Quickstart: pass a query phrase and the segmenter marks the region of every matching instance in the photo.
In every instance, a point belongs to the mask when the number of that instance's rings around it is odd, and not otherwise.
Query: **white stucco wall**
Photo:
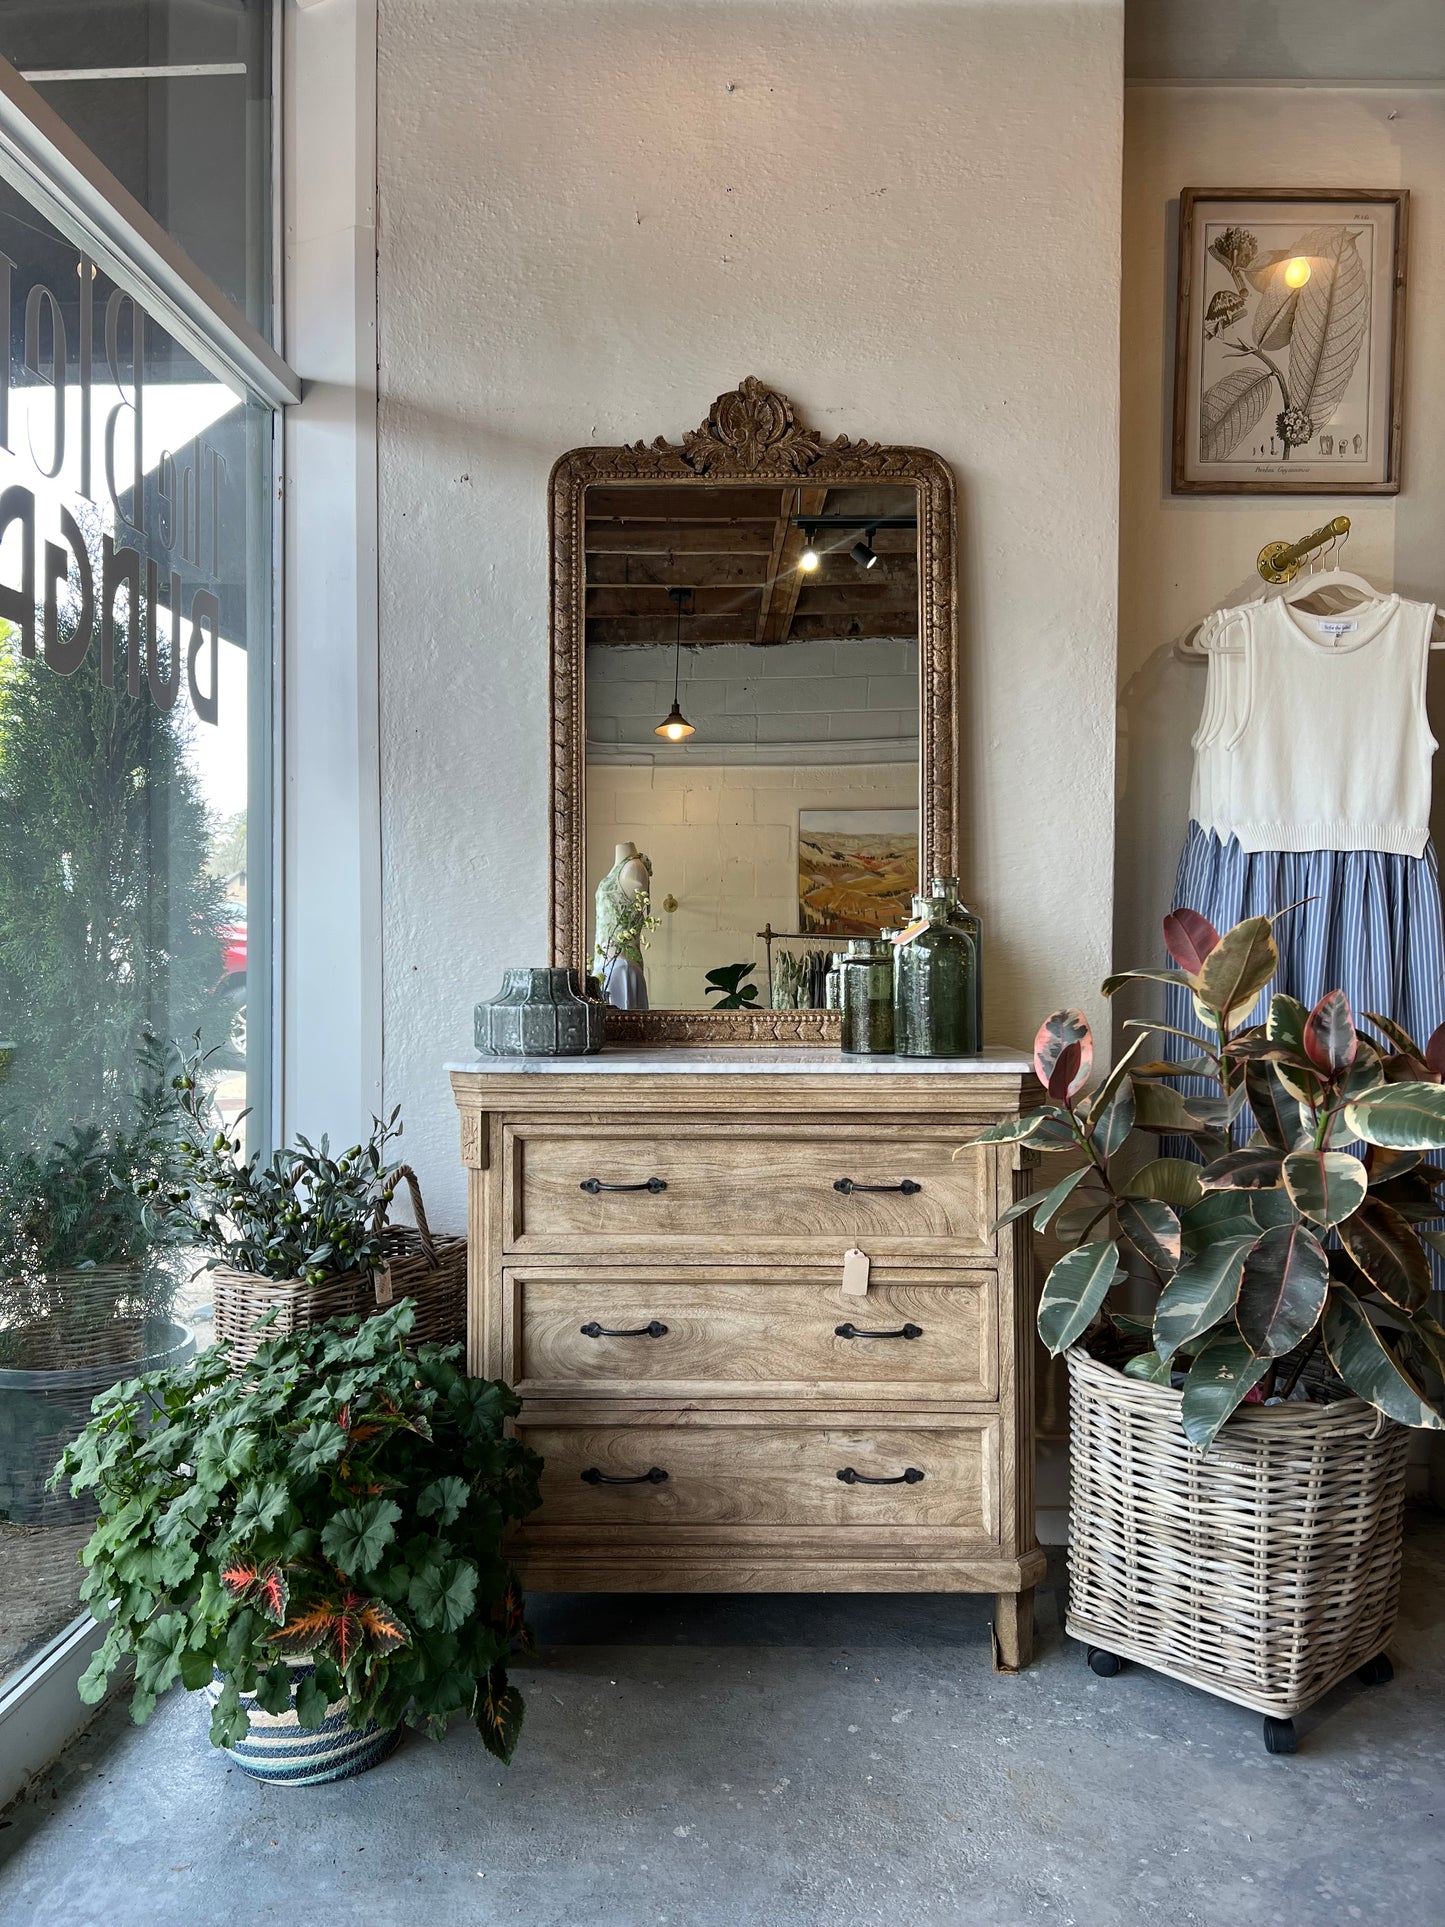
[[[462,1198],[450,1094],[438,1065],[469,1046],[472,1003],[496,989],[502,965],[545,956],[547,855],[546,474],[560,451],[694,428],[715,396],[752,372],[778,385],[820,431],[933,446],[959,477],[965,887],[988,921],[991,1034],[1021,1038],[1060,1000],[1088,999],[1109,963],[1112,888],[1122,4],[1112,0],[381,0],[379,68],[380,540],[386,1101],[404,1105],[410,1149],[440,1222],[457,1222]]]
[[[1203,671],[1173,659],[1170,641],[1209,610],[1262,591],[1254,560],[1267,540],[1297,538],[1343,511],[1353,522],[1342,564],[1409,596],[1445,604],[1445,550],[1440,541],[1440,505],[1445,492],[1445,335],[1439,320],[1445,293],[1445,92],[1385,89],[1133,86],[1127,92],[1122,318],[1122,432],[1119,697],[1120,703],[1117,955],[1121,967],[1161,962],[1159,920],[1168,909],[1187,816],[1193,733],[1202,703]],[[1171,496],[1168,485],[1173,363],[1173,298],[1179,190],[1243,183],[1260,186],[1407,187],[1411,190],[1401,493],[1395,496]],[[1445,663],[1437,658],[1430,678],[1435,735],[1445,741]],[[1437,779],[1435,838],[1445,832],[1445,788]]]

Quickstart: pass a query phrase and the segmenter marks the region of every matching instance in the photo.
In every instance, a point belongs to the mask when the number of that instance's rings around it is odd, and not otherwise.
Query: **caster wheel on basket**
[[[1263,1720],[1263,1731],[1266,1750],[1272,1754],[1295,1754],[1297,1750],[1297,1740],[1293,1719],[1279,1719],[1266,1715]]]
[[[1365,1686],[1375,1686],[1389,1683],[1394,1676],[1392,1663],[1386,1654],[1379,1653],[1357,1670],[1356,1679]]]
[[[1087,1647],[1086,1652],[1086,1659],[1091,1670],[1099,1677],[1115,1677],[1121,1670],[1122,1662],[1119,1656],[1097,1647]]]

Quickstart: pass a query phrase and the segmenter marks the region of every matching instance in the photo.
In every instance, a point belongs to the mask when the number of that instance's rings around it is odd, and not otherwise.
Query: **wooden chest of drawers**
[[[1027,1181],[1026,1154],[1011,1145],[957,1149],[964,1134],[1027,1108],[1039,1095],[1026,1060],[1003,1052],[947,1065],[734,1047],[616,1050],[580,1060],[484,1060],[451,1069],[470,1184],[469,1358],[471,1370],[511,1381],[525,1401],[517,1430],[546,1457],[542,1509],[519,1530],[512,1549],[529,1587],[564,1590],[970,1590],[996,1593],[999,1654],[1011,1666],[1030,1657],[1033,1585],[1044,1569],[1033,1528],[1032,1307],[1026,1231],[992,1226]],[[853,1247],[870,1258],[866,1296],[842,1291],[844,1253]]]

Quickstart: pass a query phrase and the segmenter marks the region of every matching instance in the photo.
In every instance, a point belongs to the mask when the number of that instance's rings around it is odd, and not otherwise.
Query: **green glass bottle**
[[[898,1055],[917,1057],[962,1057],[976,1053],[976,949],[972,935],[946,918],[942,897],[914,897],[915,934],[896,945],[894,977],[895,1049]]]
[[[851,939],[847,953],[840,961],[841,1050],[846,1054],[894,1054],[894,995],[893,944],[878,938]]]
[[[982,1050],[984,1043],[983,1002],[983,929],[981,917],[963,904],[959,891],[959,879],[955,877],[934,877],[932,884],[932,895],[943,900],[947,920],[965,931],[973,941],[975,952],[975,999],[974,1022],[975,1049]]]

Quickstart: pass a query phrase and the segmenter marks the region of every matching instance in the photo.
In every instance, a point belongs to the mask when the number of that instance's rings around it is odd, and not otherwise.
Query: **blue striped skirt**
[[[1233,835],[1225,841],[1190,821],[1177,875],[1173,906],[1198,910],[1222,933],[1243,918],[1289,911],[1273,925],[1281,965],[1250,1018],[1261,1022],[1275,990],[1286,992],[1311,1009],[1331,989],[1343,989],[1358,1023],[1371,1010],[1400,1024],[1422,1047],[1445,1017],[1445,944],[1436,852],[1429,842],[1421,858],[1372,851],[1244,852]],[[1202,1036],[1189,993],[1169,986],[1166,990],[1166,1022]],[[1233,1127],[1234,1142],[1243,1145],[1256,1127],[1247,1105]],[[1217,1095],[1217,1084],[1194,1078],[1177,1080],[1184,1093]],[[1195,1156],[1187,1139],[1171,1139],[1160,1144],[1165,1155]],[[1445,1257],[1431,1253],[1435,1291],[1445,1291]]]
[[[1243,852],[1234,836],[1225,841],[1190,821],[1178,871],[1173,906],[1192,908],[1207,917],[1221,933],[1247,916],[1272,916],[1297,904],[1273,926],[1281,967],[1252,1016],[1261,1021],[1274,991],[1285,991],[1310,1009],[1330,990],[1343,989],[1358,1022],[1368,1009],[1395,1020],[1423,1046],[1445,1017],[1445,942],[1436,854],[1430,843],[1420,858],[1371,851]],[[1200,1033],[1188,994],[1168,988],[1167,1022]]]

